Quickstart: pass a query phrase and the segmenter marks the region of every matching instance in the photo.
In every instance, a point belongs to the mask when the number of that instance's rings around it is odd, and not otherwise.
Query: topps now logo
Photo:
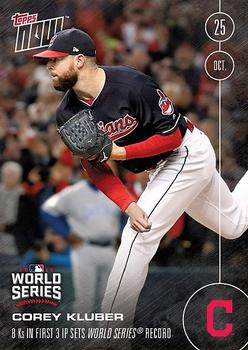
[[[42,264],[30,264],[28,268],[23,268],[20,272],[12,273],[12,300],[16,301],[16,307],[19,307],[32,304],[47,304],[55,307],[58,306],[61,299],[61,273],[55,272],[53,268],[45,269],[45,266]]]
[[[37,49],[41,48],[48,47],[50,41],[53,36],[64,28],[64,22],[66,18],[70,18],[67,16],[63,16],[45,19],[43,20],[38,20],[38,13],[30,14],[29,12],[21,13],[17,12],[11,18],[13,25],[16,29],[15,52],[21,52],[33,49]]]

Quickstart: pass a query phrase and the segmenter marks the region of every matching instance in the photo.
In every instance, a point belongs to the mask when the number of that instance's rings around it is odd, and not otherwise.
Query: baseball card
[[[0,323],[1,327],[0,348],[8,350],[47,350],[51,349],[94,350],[248,350],[248,242],[247,238],[248,222],[248,104],[247,63],[248,3],[244,0],[48,0],[10,0],[1,3],[0,30],[0,287]]]

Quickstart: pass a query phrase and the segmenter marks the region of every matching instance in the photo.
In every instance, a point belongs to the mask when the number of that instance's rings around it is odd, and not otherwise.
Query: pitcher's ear
[[[86,57],[82,54],[78,54],[80,55],[76,55],[74,58],[74,61],[76,65],[76,67],[80,69],[81,68],[84,66],[86,59]]]

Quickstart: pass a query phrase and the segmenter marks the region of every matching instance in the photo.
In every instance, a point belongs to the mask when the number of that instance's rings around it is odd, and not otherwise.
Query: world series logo
[[[61,273],[55,272],[53,268],[48,269],[47,270],[43,264],[30,264],[28,268],[24,268],[19,272],[13,273],[11,274],[12,280],[12,300],[16,302],[16,307],[21,307],[26,305],[35,304],[47,304],[57,308],[61,299],[62,292],[61,287]]]

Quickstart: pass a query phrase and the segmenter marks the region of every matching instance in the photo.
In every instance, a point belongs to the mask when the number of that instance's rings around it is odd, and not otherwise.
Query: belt
[[[194,128],[194,126],[192,122],[188,119],[185,117],[184,117],[186,124],[187,129],[191,132],[193,132]],[[160,161],[150,168],[146,169],[146,171],[149,171],[155,169],[160,163],[161,162],[162,162],[166,159],[161,159]],[[183,133],[181,130],[182,138],[185,134],[186,132],[185,128]],[[170,154],[172,153],[174,152],[170,152]]]
[[[193,132],[194,128],[194,126],[192,122],[186,117],[184,115],[185,124],[182,125],[181,123],[179,126],[179,128],[181,132],[182,137],[184,137],[186,133],[187,129],[191,132]]]
[[[194,128],[194,126],[192,122],[188,119],[186,119],[186,121],[187,129],[191,132],[193,132]]]
[[[109,240],[102,241],[88,240],[86,242],[87,244],[99,246],[104,247],[111,246],[113,245],[113,241]]]

